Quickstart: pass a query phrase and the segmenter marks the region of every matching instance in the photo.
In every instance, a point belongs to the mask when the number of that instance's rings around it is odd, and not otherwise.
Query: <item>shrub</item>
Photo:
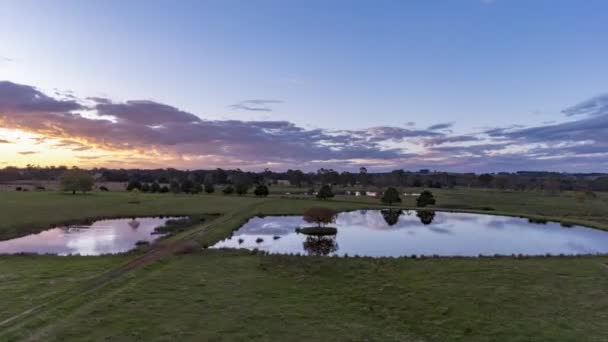
[[[142,189],[142,185],[139,181],[135,180],[131,180],[127,185],[126,190],[129,191],[136,190],[134,189],[140,190]]]
[[[227,185],[229,186],[224,187],[222,191],[224,195],[229,195],[233,193],[234,193],[234,187],[231,185]]]
[[[254,193],[255,195],[259,197],[265,197],[269,195],[269,190],[267,186],[265,185],[259,185],[255,188]]]
[[[161,188],[159,184],[160,183],[154,182],[150,185],[150,191],[154,193],[160,192]]]
[[[420,207],[425,207],[428,205],[435,205],[436,201],[433,195],[430,191],[426,190],[424,190],[419,196],[416,200],[417,206]]]
[[[401,197],[400,199],[399,192],[393,187],[389,187],[386,191],[385,190],[381,199],[381,202],[389,205],[389,206],[393,204],[394,203],[400,203],[401,201]]]
[[[328,185],[323,185],[317,194],[317,198],[320,199],[324,200],[327,199],[335,197],[330,186]]]
[[[107,187],[102,185],[102,186],[99,187],[99,190],[104,192],[108,192],[109,190]]]
[[[208,194],[214,193],[215,192],[215,188],[213,183],[206,183],[204,187],[204,191]]]
[[[170,191],[168,187],[166,185],[161,187],[159,192],[162,193],[168,193]]]
[[[236,184],[236,190],[235,188],[237,195],[241,196],[247,194],[247,193],[249,190],[249,185],[244,183],[240,184]]]

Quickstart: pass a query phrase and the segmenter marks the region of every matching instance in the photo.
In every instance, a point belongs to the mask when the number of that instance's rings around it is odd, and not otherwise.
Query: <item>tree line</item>
[[[249,172],[238,169],[226,170],[220,168],[212,170],[180,170],[171,168],[163,169],[117,169],[97,168],[86,171],[91,175],[95,176],[96,180],[104,182],[120,182],[135,185],[140,184],[139,190],[145,191],[170,192],[177,190],[176,183],[181,187],[181,192],[205,191],[205,184],[222,185],[233,185],[235,193],[237,184],[246,184],[250,189],[253,185],[262,184],[268,186],[289,182],[292,186],[306,188],[328,185],[338,187],[385,188],[390,186],[401,187],[439,188],[464,187],[489,188],[518,191],[539,190],[554,192],[570,190],[608,191],[608,174],[598,173],[566,173],[522,171],[511,173],[454,173],[425,170],[412,171],[398,170],[371,173],[362,167],[358,172],[341,172],[331,169],[322,168],[313,173],[290,169],[284,172],[272,171],[268,169],[261,172]],[[69,168],[63,166],[40,167],[29,165],[25,168],[7,167],[0,169],[0,182],[7,182],[23,180],[33,181],[38,180],[59,180]],[[155,184],[160,185],[157,190]]]

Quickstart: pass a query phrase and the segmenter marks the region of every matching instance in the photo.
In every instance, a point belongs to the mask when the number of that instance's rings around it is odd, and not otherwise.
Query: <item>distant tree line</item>
[[[239,169],[229,170],[219,169],[207,170],[148,169],[117,169],[97,168],[86,171],[98,181],[105,182],[121,182],[133,189],[152,192],[178,192],[187,193],[214,192],[216,186],[232,185],[232,191],[237,194],[247,193],[258,185],[271,186],[287,182],[293,186],[304,188],[320,188],[327,184],[335,189],[341,187],[351,187],[383,189],[389,187],[440,188],[463,187],[488,188],[515,191],[523,191],[540,190],[550,192],[569,191],[608,191],[608,174],[600,173],[566,173],[521,171],[513,173],[487,173],[483,174],[438,172],[427,170],[411,171],[399,170],[372,173],[363,168],[356,172],[339,172],[332,169],[321,168],[315,172],[306,172],[291,169],[284,172],[276,172],[267,169],[261,172],[247,172]],[[29,165],[25,168],[7,167],[0,169],[0,182],[6,182],[24,180],[58,180],[70,169],[64,166],[40,167]]]

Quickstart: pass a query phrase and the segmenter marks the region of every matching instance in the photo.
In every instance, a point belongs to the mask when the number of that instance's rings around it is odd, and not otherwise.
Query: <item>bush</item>
[[[316,198],[324,200],[327,199],[335,197],[330,186],[328,185],[323,185],[317,194]]]
[[[306,227],[302,228],[297,228],[295,232],[307,235],[321,236],[330,235],[336,235],[337,233],[337,228],[333,227]]]
[[[255,188],[254,193],[255,195],[259,197],[265,197],[269,195],[269,190],[267,186],[265,185],[259,185]]]
[[[425,207],[428,205],[435,205],[436,201],[433,195],[430,191],[426,190],[419,195],[419,196],[416,200],[416,202],[418,207]]]
[[[154,182],[150,185],[150,191],[154,193],[160,192],[161,188],[159,184],[160,183]]]
[[[159,191],[161,193],[168,193],[170,191],[169,188],[165,185],[166,186],[162,186]]]
[[[135,180],[131,180],[127,185],[126,189],[127,191],[131,191],[136,189],[138,190],[142,190],[142,185],[139,181]]]
[[[385,190],[381,199],[381,202],[389,205],[389,206],[393,204],[394,203],[400,203],[401,201],[401,197],[400,199],[399,192],[393,187],[389,187],[386,191]]]
[[[100,185],[99,190],[104,192],[108,192],[110,190],[105,186],[101,186]]]
[[[239,196],[247,194],[247,193],[249,190],[249,185],[245,184],[239,184],[237,185],[236,186],[236,192]]]
[[[229,195],[233,193],[234,193],[234,189],[232,185],[229,185],[225,187],[222,190],[223,194],[228,195]]]
[[[214,184],[210,183],[206,183],[204,187],[204,191],[208,194],[214,193],[215,191],[215,189]]]
[[[141,190],[143,192],[149,192],[151,189],[149,184],[145,183],[143,185],[142,183]]]

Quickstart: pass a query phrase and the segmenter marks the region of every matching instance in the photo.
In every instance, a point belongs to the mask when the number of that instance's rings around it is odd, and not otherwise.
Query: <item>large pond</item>
[[[133,249],[138,241],[144,241],[151,242],[160,237],[160,234],[154,234],[155,228],[162,226],[171,218],[136,218],[134,219],[113,219],[96,221],[89,225],[76,225],[50,229],[37,234],[33,234],[10,240],[0,241],[0,254],[32,253],[66,255],[76,254],[81,255],[96,255],[122,253]]]
[[[320,237],[297,233],[295,228],[311,226],[299,216],[282,216],[256,217],[251,219],[228,238],[215,244],[213,248],[242,248],[263,250],[272,253],[293,254],[386,257],[433,255],[448,256],[510,255],[514,254],[531,255],[565,255],[608,253],[608,232],[579,226],[565,227],[556,222],[535,223],[523,218],[477,214],[422,211],[411,211],[367,210],[340,213],[332,226],[337,228],[337,235]]]

